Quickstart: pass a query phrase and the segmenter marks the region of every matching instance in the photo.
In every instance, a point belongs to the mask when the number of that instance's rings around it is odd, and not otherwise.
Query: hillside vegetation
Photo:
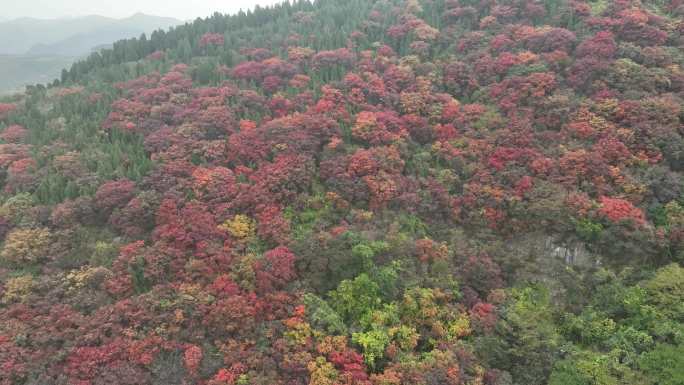
[[[684,385],[684,50],[684,3],[680,0],[618,1],[548,0],[301,0],[230,16],[217,14],[173,29],[118,42],[63,71],[59,81],[0,102],[0,384],[83,385],[128,384],[289,385]]]

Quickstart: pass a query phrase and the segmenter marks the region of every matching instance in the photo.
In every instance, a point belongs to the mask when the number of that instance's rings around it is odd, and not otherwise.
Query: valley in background
[[[61,70],[69,67],[76,60],[83,59],[95,50],[110,47],[113,42],[125,38],[138,37],[144,33],[149,34],[158,29],[163,29],[182,24],[181,20],[140,14],[136,14],[128,18],[116,19],[99,16],[90,16],[47,20],[27,18],[16,19],[7,21],[0,21],[0,94],[4,94],[22,91],[26,85],[50,83],[61,76]]]

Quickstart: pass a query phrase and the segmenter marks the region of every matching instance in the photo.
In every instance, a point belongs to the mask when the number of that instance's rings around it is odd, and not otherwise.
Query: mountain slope
[[[414,384],[553,385],[680,385],[684,366],[684,211],[682,150],[684,146],[684,9],[678,1],[321,0],[295,2],[231,16],[216,15],[139,39],[122,40],[65,70],[55,85],[29,87],[26,93],[0,101],[0,384],[410,385]]]
[[[182,24],[181,20],[137,14],[128,18],[122,19],[114,19],[95,15],[75,18],[46,20],[27,18],[17,19],[0,23],[0,54],[13,55],[25,54],[36,55],[48,55],[77,56],[89,53],[91,48],[96,45],[112,42],[119,39],[139,36],[143,32],[149,33],[157,29],[165,29],[171,26]],[[68,46],[69,38],[75,46]],[[53,49],[50,45],[57,45]]]
[[[143,33],[150,33],[155,30],[160,29],[166,29],[170,27],[182,24],[180,20],[169,18],[165,18],[141,14],[137,14],[125,19],[113,20],[98,25],[88,30],[73,34],[64,39],[45,44],[45,43],[34,44],[25,54],[32,56],[79,56],[87,54],[95,47],[110,44],[121,39],[140,36]]]
[[[88,55],[95,50],[111,46],[113,42],[124,38],[137,37],[144,33],[149,34],[158,29],[163,29],[183,23],[175,19],[137,14],[125,19],[112,19],[99,16],[90,16],[81,18],[53,20],[21,19],[0,23],[0,93],[15,92],[30,84],[48,83],[59,77],[62,69],[71,66],[73,62]]]
[[[23,91],[24,86],[32,84],[41,83],[45,84],[53,82],[59,75],[63,68],[71,66],[75,59],[71,57],[37,56],[32,56],[0,55],[0,87],[0,94]]]
[[[33,45],[41,43],[52,43],[76,34],[91,30],[108,23],[114,20],[101,16],[89,16],[80,18],[68,19],[60,19],[48,20],[28,18],[23,18],[7,21],[0,23],[0,41],[1,53],[17,55],[26,53]]]

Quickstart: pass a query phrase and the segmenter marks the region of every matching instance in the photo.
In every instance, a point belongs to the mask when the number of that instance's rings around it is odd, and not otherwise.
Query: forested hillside
[[[545,0],[321,0],[294,2],[230,16],[218,15],[137,39],[121,41],[62,72],[61,80],[0,102],[0,384],[81,385],[129,384],[280,385],[684,385],[684,33],[684,3],[680,0],[619,1]]]

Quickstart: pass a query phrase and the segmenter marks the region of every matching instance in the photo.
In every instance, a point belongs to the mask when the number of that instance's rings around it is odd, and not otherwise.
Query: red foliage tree
[[[314,55],[312,60],[313,62],[313,66],[318,69],[335,65],[350,66],[354,60],[354,56],[353,52],[346,48],[340,48],[340,49],[329,51],[321,51]]]
[[[126,179],[122,179],[117,181],[109,181],[100,186],[96,192],[95,197],[96,207],[105,213],[111,213],[114,209],[122,207],[132,199],[135,194],[136,187],[134,182]]]
[[[202,350],[199,346],[191,345],[185,349],[183,357],[184,364],[190,375],[194,377],[197,376],[201,361],[203,356]]]
[[[17,106],[16,104],[8,103],[0,103],[0,120],[5,119],[10,113],[15,111],[17,110]]]
[[[28,130],[23,127],[19,125],[11,125],[5,129],[0,135],[0,139],[1,139],[8,143],[18,143],[23,141],[28,135]]]
[[[30,190],[34,188],[38,180],[38,176],[36,172],[37,164],[33,158],[25,158],[12,161],[7,170],[7,178],[5,190],[9,192],[15,192],[23,190]]]
[[[634,206],[630,202],[623,199],[606,197],[605,196],[600,198],[601,207],[599,210],[599,214],[612,222],[617,223],[623,221],[630,221],[640,225],[645,225],[645,216],[642,210]]]
[[[287,247],[281,246],[265,253],[262,259],[257,260],[254,265],[254,269],[256,273],[257,286],[259,291],[263,293],[277,289],[282,289],[285,285],[296,277],[295,268],[295,263],[296,257]]]
[[[222,34],[216,33],[207,33],[203,35],[202,35],[200,39],[199,44],[200,47],[215,46],[223,46],[224,42],[224,37]]]
[[[352,135],[359,140],[373,145],[384,144],[388,144],[392,142],[408,136],[408,132],[399,118],[394,112],[375,112],[365,111],[357,114],[356,122],[352,130]]]
[[[503,285],[502,273],[500,267],[487,255],[482,255],[478,256],[469,256],[463,267],[462,275],[465,283],[475,289],[481,294],[485,296],[493,289],[501,288]]]
[[[208,168],[202,167],[198,167],[192,172],[193,184],[193,191],[197,198],[207,202],[214,203],[226,202],[233,198],[237,193],[236,179],[234,174],[230,169],[223,167]]]
[[[497,321],[497,316],[495,307],[491,304],[488,303],[478,302],[473,307],[470,312],[471,319],[475,326],[480,328],[487,332],[492,331]]]
[[[588,83],[602,72],[609,68],[611,62],[617,50],[617,45],[611,32],[607,31],[601,31],[591,38],[582,41],[574,52],[577,59],[569,71],[568,79],[573,86],[580,87]]]
[[[258,207],[256,216],[257,222],[257,235],[263,240],[277,244],[287,244],[289,240],[290,224],[284,216],[280,207],[275,205],[270,205],[266,206]]]
[[[263,74],[265,67],[262,63],[258,62],[251,61],[247,61],[240,64],[234,67],[232,71],[231,76],[236,79],[245,80],[261,81],[264,75]]]

